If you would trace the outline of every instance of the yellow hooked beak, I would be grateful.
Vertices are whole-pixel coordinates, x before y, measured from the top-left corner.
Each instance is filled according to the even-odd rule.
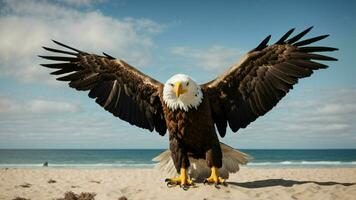
[[[186,93],[186,90],[182,88],[181,82],[176,82],[173,88],[173,90],[175,93],[177,98],[182,94]]]

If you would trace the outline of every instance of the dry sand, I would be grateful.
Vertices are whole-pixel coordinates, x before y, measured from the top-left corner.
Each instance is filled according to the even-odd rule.
[[[178,187],[167,188],[163,180],[167,177],[154,169],[60,169],[52,168],[16,169],[12,168],[8,169],[0,168],[0,200],[10,200],[20,197],[35,200],[49,200],[64,197],[64,192],[71,191],[78,194],[82,192],[92,192],[96,193],[95,199],[100,200],[117,200],[119,197],[126,196],[128,200],[147,199],[182,199],[186,200],[191,199],[197,200],[228,199],[271,199],[275,200],[302,199],[324,200],[333,199],[356,199],[356,168],[268,168],[270,169],[244,167],[236,174],[231,175],[228,181],[229,185],[218,190],[213,186],[204,185],[200,183],[196,184],[196,188],[190,188],[187,192]]]

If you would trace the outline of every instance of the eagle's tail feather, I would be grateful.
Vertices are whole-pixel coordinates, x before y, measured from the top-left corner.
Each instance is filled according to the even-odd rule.
[[[220,143],[221,148],[223,156],[222,163],[223,161],[223,166],[219,170],[219,176],[225,179],[229,178],[229,173],[236,173],[239,169],[239,165],[245,165],[248,161],[252,159],[252,157],[229,146],[222,143]],[[210,169],[207,165],[205,159],[196,159],[189,157],[190,162],[191,166],[188,171],[189,176],[199,182],[205,180],[205,178],[209,177],[210,173]],[[172,159],[171,158],[171,154],[170,150],[167,150],[162,153],[153,159],[153,161],[158,162],[155,167],[161,171],[168,173],[168,175],[177,175],[177,173]]]
[[[170,175],[176,175],[177,173],[172,159],[171,158],[171,153],[169,149],[152,159],[154,161],[158,163],[155,166],[155,168],[165,172]]]

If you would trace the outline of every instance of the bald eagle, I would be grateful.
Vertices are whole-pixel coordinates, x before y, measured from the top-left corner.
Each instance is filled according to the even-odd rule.
[[[218,173],[218,169],[222,167],[222,152],[218,136],[225,137],[228,125],[233,132],[237,132],[241,128],[245,128],[252,122],[272,109],[293,87],[299,79],[310,76],[314,70],[327,68],[327,65],[313,61],[316,60],[333,61],[337,59],[327,56],[314,53],[338,50],[336,48],[319,46],[305,46],[325,38],[329,35],[322,35],[308,39],[300,40],[313,28],[311,27],[290,38],[294,29],[289,30],[274,44],[268,45],[271,36],[266,37],[258,46],[246,54],[241,60],[215,79],[205,84],[199,84],[190,77],[183,74],[177,74],[168,79],[164,84],[146,75],[124,61],[103,53],[103,56],[89,53],[76,49],[56,41],[52,41],[68,50],[62,50],[44,47],[47,51],[67,55],[65,56],[39,56],[43,58],[59,62],[41,65],[48,68],[58,69],[50,74],[57,75],[63,75],[56,80],[69,82],[69,86],[80,91],[89,91],[89,97],[94,99],[101,106],[116,117],[126,121],[135,126],[157,132],[163,136],[168,131],[171,156],[179,176],[165,180],[168,182],[186,187],[193,184],[186,171],[190,167],[189,157],[206,160],[206,164],[211,170],[211,175],[205,181],[209,183],[224,184],[225,180]]]

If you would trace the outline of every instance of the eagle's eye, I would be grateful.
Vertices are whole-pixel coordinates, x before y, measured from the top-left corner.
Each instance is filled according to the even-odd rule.
[[[189,80],[186,84],[187,87],[189,84]]]
[[[170,83],[168,84],[173,87],[174,87],[174,84]]]

